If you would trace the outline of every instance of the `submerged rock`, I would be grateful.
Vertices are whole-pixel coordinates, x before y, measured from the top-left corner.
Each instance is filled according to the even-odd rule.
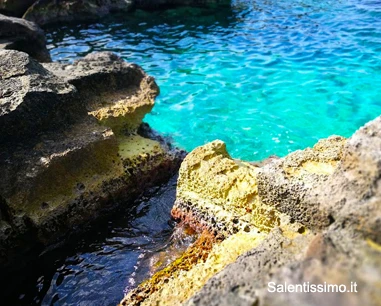
[[[38,243],[48,245],[75,227],[95,218],[118,205],[129,203],[150,186],[160,184],[170,177],[178,167],[183,154],[158,137],[149,137],[138,129],[145,114],[150,111],[159,90],[153,78],[145,74],[139,66],[127,63],[109,52],[91,55],[70,65],[52,63],[43,66],[24,53],[13,51],[0,51],[1,73],[0,87],[3,93],[0,99],[0,157],[0,197],[1,201],[0,240],[0,261],[5,264],[14,255],[24,251]],[[101,111],[104,117],[96,116]]]
[[[16,50],[25,52],[40,62],[51,62],[51,58],[46,46],[46,41],[44,33],[35,23],[19,18],[8,17],[0,14],[0,49]]]
[[[381,116],[362,128],[347,140],[337,135],[320,141],[312,148],[292,153],[281,159],[271,159],[262,163],[248,163],[232,159],[228,154],[224,142],[215,141],[194,150],[187,156],[181,166],[178,182],[177,198],[171,215],[199,231],[205,231],[214,238],[207,256],[186,269],[166,274],[166,281],[156,288],[151,279],[129,293],[122,302],[122,306],[133,304],[138,300],[141,305],[320,305],[322,301],[337,305],[380,305],[381,299],[379,284],[381,277],[381,226],[381,191],[379,187],[381,150]],[[349,291],[354,281],[357,285],[358,292],[332,293],[295,293],[289,292],[273,293],[268,291],[268,282],[275,284],[326,284],[346,285]],[[146,295],[144,289],[150,284],[150,294]],[[234,255],[228,260],[224,259],[227,252]],[[153,279],[162,277],[159,272]]]

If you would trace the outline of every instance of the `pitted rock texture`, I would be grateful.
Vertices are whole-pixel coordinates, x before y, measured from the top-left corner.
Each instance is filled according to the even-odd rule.
[[[178,169],[183,153],[172,146],[153,132],[147,126],[139,127],[145,114],[150,111],[159,90],[153,78],[146,75],[139,66],[127,63],[111,53],[101,53],[89,56],[71,65],[51,64],[43,66],[24,53],[15,51],[0,51],[0,89],[2,93],[0,100],[0,260],[4,266],[37,244],[47,245],[56,241],[68,232],[89,221],[93,220],[123,203],[132,203],[146,188],[166,181]],[[101,108],[107,115],[107,120],[103,120],[93,114]],[[116,105],[124,110],[119,112],[115,111]],[[117,94],[117,99],[111,99],[113,94]]]
[[[279,160],[275,160],[262,167],[258,174],[258,194],[261,202],[267,205],[272,206],[277,210],[288,215],[294,219],[311,228],[328,226],[332,220],[328,212],[321,206],[317,203],[311,203],[306,206],[306,198],[314,194],[320,183],[325,181],[335,172],[342,157],[346,139],[338,136],[333,136],[329,138],[321,140],[312,148],[308,148],[302,151],[296,151]]]
[[[271,203],[262,201],[262,198],[258,192],[260,175],[262,168],[252,164],[232,159],[227,153],[225,144],[219,140],[195,149],[187,156],[181,166],[179,176],[176,202],[172,210],[172,214],[175,218],[190,224],[195,228],[207,229],[219,236],[226,237],[241,230],[248,231],[252,228],[267,232],[276,226],[285,227],[301,233],[305,232],[305,227],[299,223],[303,219],[295,219],[293,215],[286,214]],[[304,175],[312,181],[316,173]],[[330,156],[326,160],[328,164],[335,157]],[[270,164],[283,162],[281,160],[273,160]],[[294,166],[302,171],[302,164]],[[326,173],[317,175],[317,177],[326,177]]]
[[[305,306],[332,305],[367,305],[376,306],[381,304],[381,294],[379,282],[381,275],[381,249],[379,245],[375,245],[366,240],[356,239],[349,233],[332,226],[318,234],[306,236],[299,240],[288,241],[272,233],[259,247],[255,248],[243,255],[235,262],[216,275],[196,294],[184,304],[188,306],[203,305],[221,306],[236,305],[240,306],[253,305],[301,305]],[[345,285],[347,290],[351,290],[351,284],[356,283],[358,292],[345,292],[341,293],[329,292],[324,293],[314,292],[286,292],[270,292],[269,282],[272,286],[287,285]]]
[[[176,291],[178,285],[194,281],[201,274],[184,273],[162,287],[159,292],[165,292],[166,305],[295,305],[312,306],[324,304],[331,305],[381,305],[381,230],[381,204],[379,182],[381,175],[381,116],[361,128],[348,140],[338,136],[319,141],[314,147],[292,153],[281,159],[272,158],[264,163],[246,163],[232,160],[226,152],[224,143],[216,141],[196,149],[187,156],[180,169],[176,202],[172,212],[174,217],[200,230],[206,229],[217,237],[234,241],[228,250],[243,256],[224,268],[213,262],[207,267],[214,272],[205,279],[206,283],[197,293],[185,286],[183,294]],[[354,282],[358,292],[327,293],[302,292],[269,292],[269,281],[276,285],[302,285],[306,284],[344,286],[349,290]],[[254,204],[267,206],[280,221],[264,230],[260,223],[261,219],[250,219]],[[259,243],[246,253],[238,247],[244,240],[240,235],[245,233],[257,238]],[[143,305],[161,305],[162,295],[153,295],[139,299]],[[239,227],[241,220],[246,220],[250,227]],[[224,250],[215,251],[216,256],[224,256]],[[222,218],[225,222],[223,227],[218,223]],[[212,250],[221,242],[217,239]],[[185,303],[184,298],[192,295]],[[238,233],[234,234],[234,227]]]
[[[149,280],[143,283],[135,289],[128,293],[122,301],[120,305],[124,306],[137,305],[180,305],[202,288],[206,281],[218,271],[235,261],[239,255],[256,246],[264,239],[265,235],[252,232],[240,232],[231,236],[223,241],[216,241],[214,236],[205,230],[200,237],[182,256],[178,258],[167,267],[157,273]]]
[[[270,233],[258,246],[245,253],[241,256],[233,263],[209,280],[204,287],[187,301],[184,305],[254,305],[258,305],[258,295],[256,287],[265,283],[273,271],[275,271],[285,265],[303,256],[309,242],[313,239],[313,235],[300,235],[295,239],[291,239],[284,237],[279,229],[274,229]]]
[[[146,75],[144,71],[137,65],[126,62],[111,52],[99,52],[88,55],[72,64],[66,64],[52,63],[44,64],[44,68],[61,77],[66,81],[76,87],[88,113],[96,118],[101,124],[112,128],[115,134],[127,130],[134,132],[140,125],[144,116],[151,111],[154,104],[154,99],[159,93],[159,89],[153,77]]]
[[[72,122],[79,116],[85,115],[85,109],[83,104],[79,103],[75,98],[77,92],[76,88],[61,78],[46,70],[40,64],[25,53],[11,50],[0,50],[0,143],[17,141],[21,138],[33,136],[38,132],[55,128],[59,128],[67,122]]]
[[[41,62],[51,62],[51,58],[46,46],[45,34],[35,23],[19,18],[8,17],[0,14],[0,50],[4,49],[9,50],[16,50],[28,53],[32,57]]]

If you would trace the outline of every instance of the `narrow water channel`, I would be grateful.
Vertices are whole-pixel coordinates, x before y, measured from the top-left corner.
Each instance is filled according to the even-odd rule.
[[[42,253],[37,260],[28,264],[27,268],[22,270],[5,284],[1,291],[2,299],[2,305],[104,305],[116,305],[122,298],[124,293],[133,288],[156,271],[171,261],[186,249],[188,245],[194,241],[195,236],[179,227],[175,227],[169,214],[175,199],[176,177],[173,177],[166,185],[149,191],[155,196],[143,198],[133,209],[120,211],[106,221],[89,226],[85,234],[76,237],[60,248]]]

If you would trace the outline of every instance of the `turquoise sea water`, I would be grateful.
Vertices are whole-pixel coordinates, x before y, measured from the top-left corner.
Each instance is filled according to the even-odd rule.
[[[233,1],[232,6],[216,10],[184,9],[147,13],[141,12],[113,18],[94,24],[50,27],[46,30],[51,54],[55,60],[71,61],[90,52],[107,50],[116,52],[128,61],[140,64],[147,72],[155,77],[161,89],[161,94],[152,113],[144,119],[160,132],[171,135],[178,145],[190,150],[196,146],[218,138],[227,142],[229,150],[234,157],[250,160],[262,159],[271,154],[283,155],[290,151],[312,145],[320,138],[335,134],[348,136],[366,122],[381,114],[381,1],[353,0],[344,1],[278,0]],[[86,236],[75,239],[64,247],[43,253],[14,279],[9,279],[8,287],[3,287],[1,299],[7,305],[116,305],[127,291],[152,274],[151,268],[163,252],[173,257],[168,246],[177,245],[170,217],[170,210],[175,198],[176,178],[163,187],[153,191],[154,197],[145,199],[129,212],[118,212],[118,216],[92,226]],[[179,248],[185,247],[191,241],[185,241]]]
[[[47,31],[50,51],[55,60],[69,61],[93,51],[106,50],[114,51],[128,61],[140,64],[147,72],[155,77],[161,89],[161,94],[152,113],[144,119],[157,130],[171,136],[178,145],[188,150],[215,139],[225,140],[233,157],[256,161],[271,154],[284,155],[291,151],[313,145],[318,139],[333,134],[349,136],[363,124],[381,114],[381,1],[353,0],[342,1],[284,0],[269,0],[241,1],[232,1],[232,6],[216,10],[184,9],[147,13],[141,12],[96,24],[56,28]]]

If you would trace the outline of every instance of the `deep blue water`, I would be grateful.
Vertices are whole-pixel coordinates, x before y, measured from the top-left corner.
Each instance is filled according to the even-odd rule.
[[[222,8],[217,10],[183,9],[149,13],[139,12],[116,19],[89,25],[67,26],[47,30],[49,45],[54,60],[70,61],[93,51],[107,50],[116,52],[128,61],[140,64],[147,72],[155,77],[161,89],[161,94],[152,113],[144,119],[158,131],[172,136],[178,145],[188,150],[215,139],[225,140],[233,157],[251,160],[258,160],[273,154],[282,156],[291,151],[313,145],[318,139],[333,134],[349,136],[363,124],[381,114],[381,1],[342,0],[337,1],[289,0],[232,1],[232,8]]]

